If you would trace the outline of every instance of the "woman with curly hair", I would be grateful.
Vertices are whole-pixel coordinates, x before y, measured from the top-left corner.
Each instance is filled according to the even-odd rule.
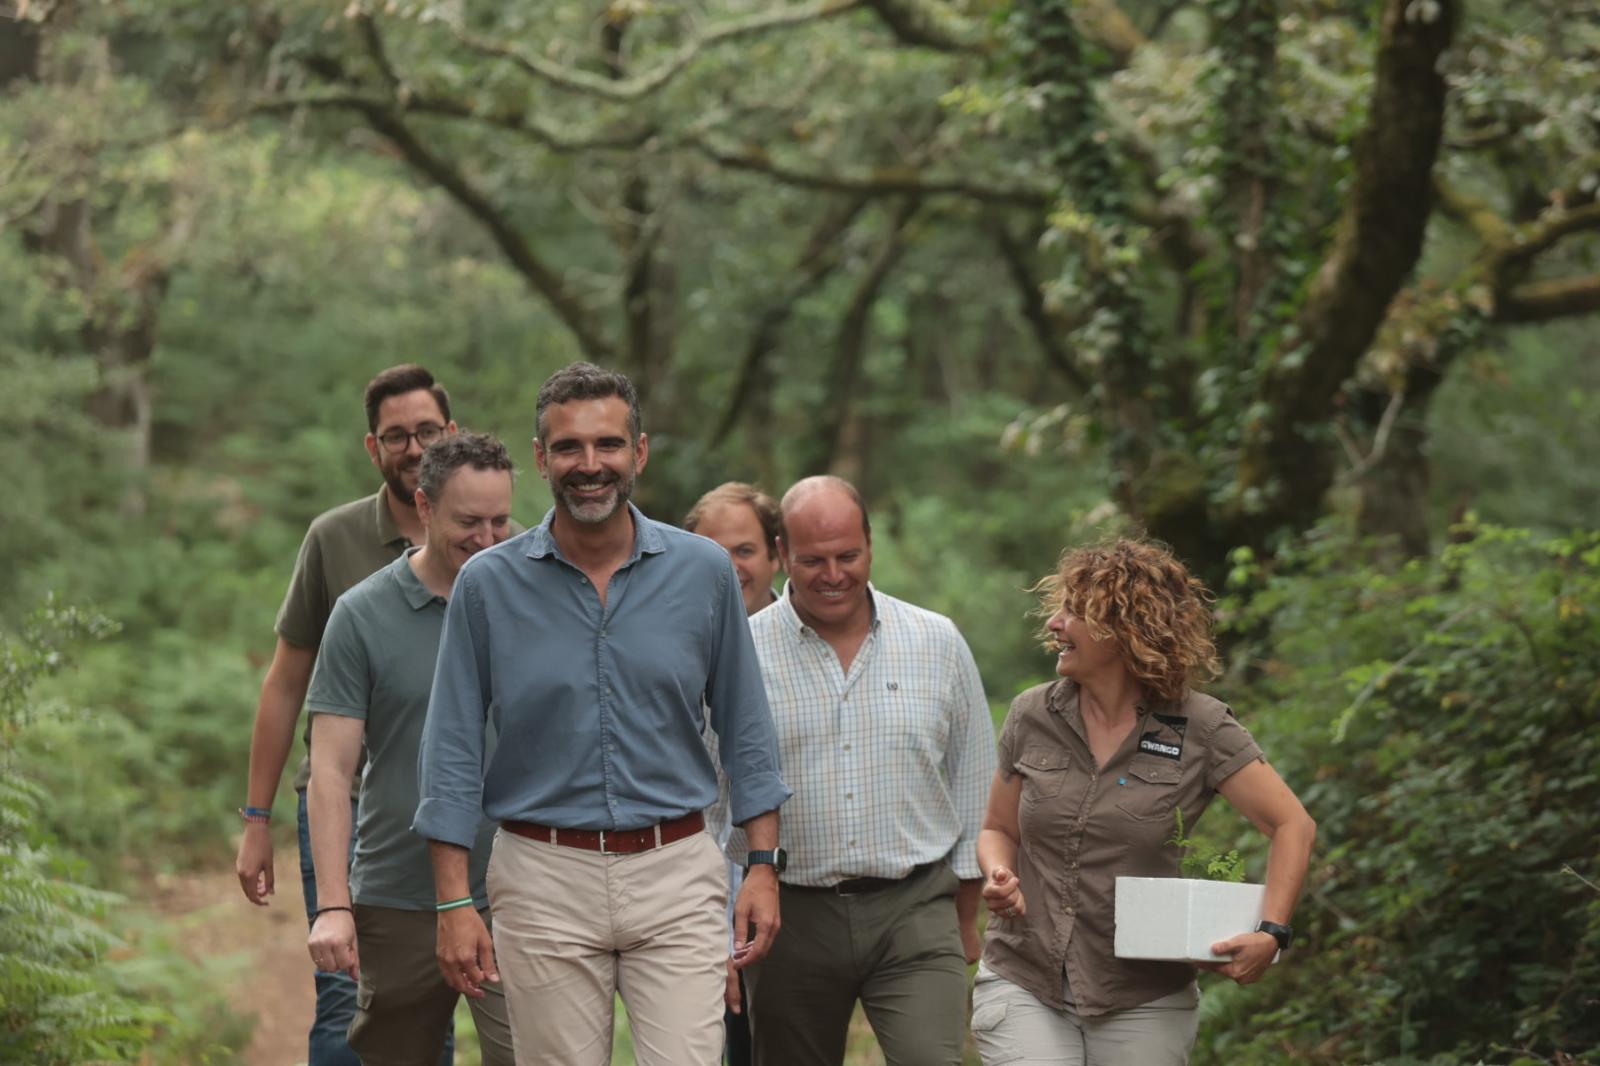
[[[1150,543],[1124,540],[1065,552],[1056,574],[1039,582],[1045,639],[1061,679],[1023,691],[1010,707],[999,741],[999,763],[977,847],[991,921],[974,991],[972,1029],[985,1066],[1020,1063],[1086,1066],[1185,1064],[1197,1031],[1198,993],[1191,963],[1119,959],[1113,955],[1115,878],[1178,876],[1180,855],[1170,844],[1177,810],[1191,827],[1218,791],[1271,840],[1261,927],[1211,946],[1227,962],[1199,964],[1244,984],[1257,980],[1293,935],[1289,924],[1307,869],[1316,825],[1228,706],[1190,686],[1218,672],[1207,591],[1167,550]]]

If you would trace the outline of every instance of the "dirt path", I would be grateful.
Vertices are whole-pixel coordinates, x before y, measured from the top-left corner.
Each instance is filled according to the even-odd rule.
[[[174,934],[190,955],[198,961],[240,956],[239,979],[230,982],[225,995],[238,1014],[256,1018],[251,1042],[241,1060],[244,1066],[300,1066],[307,1058],[307,1034],[314,1011],[314,993],[305,945],[305,921],[296,867],[279,870],[278,890],[268,907],[254,907],[245,900],[232,872],[158,876],[151,898],[160,901],[158,910],[171,921]]]

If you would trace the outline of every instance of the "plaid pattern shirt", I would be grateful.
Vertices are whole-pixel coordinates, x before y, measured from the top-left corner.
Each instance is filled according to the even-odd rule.
[[[795,792],[781,811],[781,836],[790,858],[784,882],[823,887],[853,877],[902,878],[917,866],[948,858],[960,879],[979,879],[975,847],[996,762],[994,732],[979,673],[966,643],[950,620],[869,588],[875,610],[871,631],[846,672],[829,644],[800,620],[786,594],[750,621],[779,740],[781,774]],[[742,862],[746,847],[743,831],[735,828],[729,841],[729,857]]]

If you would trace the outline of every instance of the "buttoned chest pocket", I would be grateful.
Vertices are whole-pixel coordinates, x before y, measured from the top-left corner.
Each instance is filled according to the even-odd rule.
[[[1070,762],[1066,753],[1055,749],[1045,748],[1026,748],[1017,759],[1016,768],[1024,778],[1022,792],[1023,802],[1034,802],[1044,799],[1052,799],[1060,794],[1066,781]]]
[[[1133,759],[1119,779],[1117,806],[1126,814],[1140,821],[1171,818],[1178,794],[1181,775],[1178,763],[1162,759]]]

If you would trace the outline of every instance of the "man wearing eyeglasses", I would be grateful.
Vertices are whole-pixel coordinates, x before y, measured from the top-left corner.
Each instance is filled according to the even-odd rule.
[[[244,833],[236,859],[236,872],[247,900],[264,906],[275,887],[269,819],[327,621],[339,596],[426,538],[414,501],[421,455],[428,445],[457,429],[450,417],[449,395],[425,368],[409,363],[382,371],[366,386],[364,399],[369,428],[364,447],[385,482],[376,493],[331,509],[310,523],[276,622],[277,646],[262,686],[252,734]],[[345,972],[316,972],[316,1015],[310,1032],[308,1066],[361,1066],[345,1039],[356,1008],[357,985]],[[306,794],[309,761],[302,763],[296,778],[301,876],[308,920],[316,913],[317,902],[307,816]],[[444,1061],[449,1062],[453,1052],[447,1046]]]

